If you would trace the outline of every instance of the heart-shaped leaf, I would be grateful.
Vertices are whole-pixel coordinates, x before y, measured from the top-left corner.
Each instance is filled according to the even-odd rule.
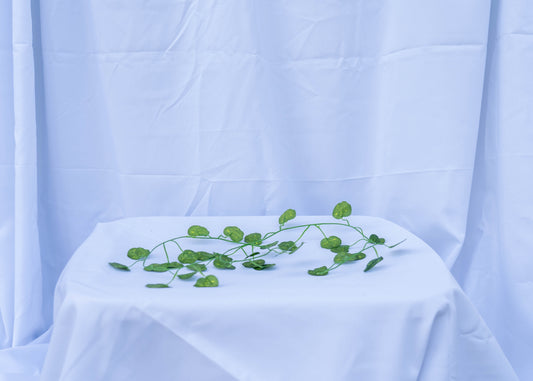
[[[346,262],[360,260],[366,257],[367,256],[363,253],[354,253],[354,254],[342,252],[337,254],[334,258],[334,262],[337,263],[344,263]]]
[[[219,269],[231,269],[232,271],[236,267],[232,265],[233,259],[230,257],[226,255],[220,254],[218,254],[215,259],[213,263],[214,266]]]
[[[334,207],[332,214],[335,219],[341,219],[350,216],[352,212],[352,208],[350,204],[345,201],[343,201],[339,203]]]
[[[186,268],[190,269],[190,270],[198,272],[202,272],[207,270],[206,264],[194,263],[186,266]]]
[[[364,271],[365,272],[369,271],[371,269],[377,265],[377,264],[383,260],[383,257],[380,256],[380,257],[373,259],[367,263],[366,267]]]
[[[139,248],[132,248],[128,250],[127,256],[133,260],[137,260],[145,258],[150,254],[150,251],[146,249],[138,247]]]
[[[239,228],[235,226],[228,226],[224,229],[223,234],[228,237],[234,242],[238,242],[242,241],[244,235],[243,231]]]
[[[369,242],[373,244],[383,244],[385,243],[385,239],[384,238],[380,238],[379,236],[375,234],[371,234],[368,239],[368,243]]]
[[[195,252],[191,250],[187,249],[188,250],[184,250],[178,257],[178,260],[182,263],[186,263],[186,264],[190,263],[194,263],[198,258],[198,254]]]
[[[167,263],[166,265],[168,269],[179,269],[183,267],[183,264],[182,264],[178,262],[169,262],[171,263]]]
[[[247,268],[252,268],[256,266],[261,266],[265,264],[265,260],[263,259],[256,259],[258,260],[246,261],[248,262],[243,262],[242,265]]]
[[[322,248],[328,249],[332,249],[340,246],[341,244],[341,240],[339,237],[335,236],[329,236],[331,237],[323,238],[320,243],[320,244]]]
[[[259,233],[252,233],[245,236],[244,241],[249,244],[257,244],[261,243],[261,234]]]
[[[287,209],[279,218],[278,220],[280,225],[284,225],[287,222],[295,218],[296,217],[296,213],[294,209]]]
[[[192,273],[179,274],[178,277],[183,280],[189,279],[190,278],[196,274],[196,272],[190,272]]]
[[[193,225],[189,227],[188,231],[188,235],[192,237],[204,236],[208,236],[209,235],[209,231],[204,227],[199,225]]]
[[[152,263],[152,264],[145,266],[144,269],[145,271],[158,272],[164,272],[168,270],[169,268],[167,263],[160,263],[162,264],[156,263]]]
[[[362,252],[358,252],[360,253],[348,254],[352,257],[350,258],[355,258],[352,260],[360,260],[366,258],[366,254]]]
[[[244,267],[249,268],[251,268],[255,270],[262,270],[270,268],[276,265],[274,264],[268,264],[264,262],[266,261],[262,259],[258,259],[256,260],[244,262],[242,263]]]
[[[146,287],[151,288],[168,288],[170,287],[166,284],[161,283],[158,283],[154,284],[146,284]]]
[[[216,255],[203,251],[198,251],[197,253],[196,251],[199,262],[200,261],[205,261],[210,260],[216,257],[214,256]]]
[[[260,248],[260,249],[265,250],[275,246],[278,244],[278,241],[276,241],[265,245],[261,245]]]
[[[344,263],[348,261],[349,260],[347,255],[348,254],[343,252],[341,253],[337,253],[339,254],[335,255],[334,260],[335,263]]]
[[[322,266],[311,270],[308,270],[308,274],[316,276],[324,276],[328,274],[329,272],[328,268],[326,266]]]
[[[217,287],[219,284],[218,279],[213,275],[207,275],[209,276],[203,278],[199,278],[196,282],[194,286],[197,287]]]
[[[329,250],[335,253],[343,253],[341,252],[347,253],[349,251],[350,247],[349,245],[341,245],[339,246],[331,249]]]
[[[296,248],[296,245],[294,241],[283,241],[285,242],[281,242],[278,246],[281,250],[286,251],[288,251],[294,248]]]
[[[114,268],[118,270],[125,271],[130,271],[129,267],[125,265],[115,262],[110,262],[109,265],[110,265]]]

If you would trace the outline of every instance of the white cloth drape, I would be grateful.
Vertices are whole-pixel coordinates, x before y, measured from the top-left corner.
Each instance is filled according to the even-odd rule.
[[[138,215],[274,215],[291,206],[301,214],[326,214],[339,199],[351,202],[356,214],[382,216],[407,228],[430,244],[453,272],[487,322],[521,378],[533,377],[527,356],[533,348],[532,261],[528,251],[533,245],[533,204],[531,195],[533,94],[533,4],[524,0],[380,1],[121,0],[103,1],[17,0],[0,3],[0,313],[1,317],[0,344],[5,348],[28,343],[51,323],[53,289],[61,269],[97,222]]]
[[[42,298],[41,265],[38,230],[36,116],[35,99],[34,58],[30,2],[3,2],[0,6],[0,213],[0,343],[1,348],[25,344],[44,328],[41,305]]]

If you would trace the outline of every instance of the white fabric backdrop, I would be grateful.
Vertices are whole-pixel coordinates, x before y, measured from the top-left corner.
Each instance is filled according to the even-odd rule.
[[[532,157],[533,81],[533,4],[524,0],[386,1],[116,0],[108,1],[14,0],[0,3],[0,288],[0,346],[7,348],[27,343],[51,324],[52,296],[57,277],[70,256],[98,222],[138,215],[274,215],[291,206],[301,214],[328,214],[335,202],[344,199],[353,204],[355,213],[384,217],[405,227],[429,243],[445,261],[486,320],[521,378],[533,378],[533,366],[526,364],[533,347],[533,274],[533,260],[527,249],[533,247]]]

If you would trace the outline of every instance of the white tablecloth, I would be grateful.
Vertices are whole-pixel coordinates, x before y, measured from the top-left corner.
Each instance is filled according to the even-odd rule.
[[[121,272],[109,267],[108,262],[130,263],[125,254],[129,248],[138,246],[151,248],[161,241],[184,234],[191,224],[203,224],[216,236],[228,225],[239,225],[246,233],[271,231],[277,228],[277,217],[151,217],[127,219],[100,224],[74,255],[62,275],[56,289],[53,332],[42,375],[44,381],[153,380],[328,380],[400,381],[405,380],[503,380],[508,381],[517,379],[495,339],[436,254],[427,245],[404,229],[382,219],[367,217],[350,217],[352,224],[360,226],[368,233],[377,233],[391,243],[407,238],[406,242],[394,249],[379,248],[385,260],[367,274],[362,271],[367,260],[344,265],[323,278],[307,275],[307,269],[332,264],[333,254],[319,247],[320,234],[315,231],[304,237],[305,245],[292,255],[282,255],[271,259],[277,264],[272,270],[256,271],[238,266],[236,270],[212,270],[220,282],[219,288],[194,288],[194,280],[176,280],[170,289],[148,289],[144,284],[169,281],[169,274],[147,272],[136,266],[131,272]],[[218,251],[228,248],[223,242],[190,241],[187,247],[195,250]],[[326,232],[343,237],[356,237],[345,229],[326,227]],[[325,221],[329,217],[297,217],[294,223]],[[157,252],[152,262],[164,262],[164,252]],[[285,239],[297,238],[294,231],[280,238]]]

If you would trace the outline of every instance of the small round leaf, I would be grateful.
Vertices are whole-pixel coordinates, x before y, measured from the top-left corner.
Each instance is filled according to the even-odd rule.
[[[349,245],[341,245],[339,246],[331,249],[329,250],[335,253],[347,253],[349,251],[350,247]]]
[[[190,278],[196,274],[196,272],[190,272],[192,273],[180,274],[179,273],[178,277],[183,280],[189,279]]]
[[[145,266],[144,269],[145,271],[158,272],[164,272],[168,270],[169,268],[167,263],[162,263],[160,264],[156,263],[152,263],[152,264]]]
[[[383,257],[380,256],[380,257],[372,259],[372,260],[368,262],[366,267],[364,271],[365,272],[369,271],[371,269],[377,265],[377,264],[383,260]]]
[[[348,261],[349,259],[347,255],[347,253],[341,252],[343,253],[338,253],[334,258],[334,262],[337,263],[344,263]]]
[[[380,238],[379,236],[375,234],[371,234],[368,239],[368,243],[369,242],[373,244],[383,244],[385,243],[385,239],[384,238]]]
[[[161,283],[158,283],[154,284],[146,284],[146,287],[151,288],[168,288],[170,287],[166,284]]]
[[[287,209],[279,218],[278,220],[280,225],[284,225],[287,222],[295,218],[296,216],[296,211],[293,209]]]
[[[190,226],[188,230],[188,235],[192,237],[203,236],[207,236],[209,235],[209,231],[204,227],[199,225],[192,225],[194,226]]]
[[[197,253],[196,251],[199,262],[200,261],[205,261],[210,260],[216,257],[214,256],[216,255],[203,251],[198,251]]]
[[[278,241],[276,241],[265,245],[261,245],[260,248],[261,249],[263,250],[268,249],[277,245],[278,243]]]
[[[232,263],[232,258],[226,255],[220,254],[219,253],[213,263],[213,264],[216,268],[221,269],[231,269],[231,270],[235,269],[235,267]]]
[[[186,268],[190,269],[190,270],[198,272],[202,272],[207,270],[206,264],[194,263],[186,266]]]
[[[246,235],[244,239],[245,242],[251,244],[256,244],[261,242],[261,234],[259,233],[252,233],[247,235]]]
[[[342,201],[335,206],[332,213],[333,217],[337,219],[341,219],[350,216],[352,212],[352,208],[350,204],[346,201]]]
[[[168,269],[179,269],[183,267],[183,264],[174,261],[174,262],[167,263],[166,265]]]
[[[243,231],[239,228],[235,226],[228,226],[224,229],[223,234],[228,237],[234,242],[238,242],[242,241],[244,235]]]
[[[198,254],[196,252],[186,249],[188,250],[184,250],[178,257],[178,260],[182,263],[186,263],[186,264],[190,263],[194,263],[198,258]]]
[[[362,252],[358,252],[360,253],[351,254],[349,255],[353,256],[354,259],[352,260],[360,260],[366,258],[366,254]]]
[[[145,258],[150,254],[150,251],[146,249],[138,247],[139,248],[132,248],[128,250],[127,256],[133,260],[137,260]]]
[[[114,268],[118,270],[125,271],[130,271],[129,267],[125,265],[115,262],[110,262],[109,265],[110,265]]]
[[[294,248],[296,248],[296,245],[294,241],[283,241],[285,242],[281,242],[278,246],[281,250],[286,251],[288,251]]]
[[[324,276],[328,274],[329,272],[328,268],[326,266],[322,266],[311,270],[308,270],[308,274],[316,276]]]
[[[339,247],[341,244],[341,240],[339,237],[333,236],[329,236],[331,237],[323,238],[320,243],[321,247],[327,249],[331,249]]]
[[[196,282],[194,286],[197,287],[217,287],[219,284],[218,279],[213,275],[208,275],[207,277],[203,278],[199,278]]]
[[[255,260],[249,261],[242,263],[244,267],[249,268],[260,271],[261,270],[267,269],[272,267],[276,265],[275,264],[271,264],[265,263],[265,259],[259,259]]]

